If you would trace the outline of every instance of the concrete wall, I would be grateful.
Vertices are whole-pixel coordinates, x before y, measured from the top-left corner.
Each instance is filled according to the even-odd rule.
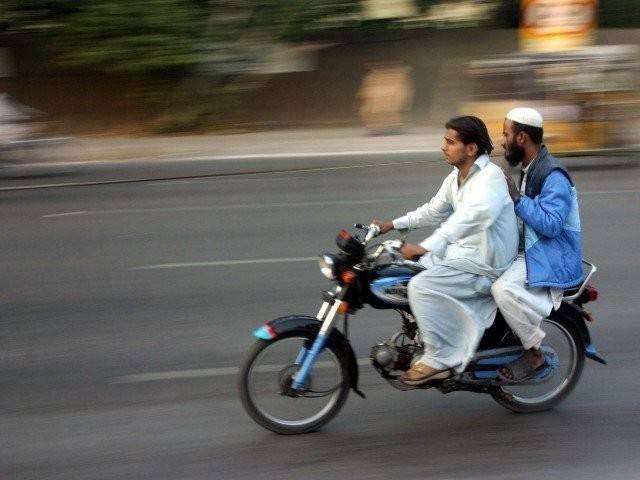
[[[359,123],[355,110],[355,97],[367,62],[390,60],[401,61],[412,67],[416,92],[413,110],[409,114],[413,125],[439,125],[458,112],[459,106],[470,95],[471,83],[464,73],[469,61],[497,54],[509,53],[518,50],[517,30],[492,30],[464,29],[459,30],[432,30],[410,38],[381,42],[364,42],[332,46],[319,52],[317,71],[275,75],[269,78],[265,88],[255,95],[246,108],[221,121],[251,128],[267,127],[283,128],[331,125],[355,125]],[[42,58],[32,64],[39,67],[31,70],[28,63],[18,61],[19,76],[13,87],[13,92],[21,101],[49,114],[57,126],[56,133],[138,133],[151,123],[159,113],[136,101],[133,91],[144,87],[144,79],[131,79],[101,75],[54,77],[41,69]],[[600,30],[597,43],[607,44],[632,43],[640,45],[640,30]],[[176,79],[165,79],[168,88],[176,84]]]
[[[509,53],[517,48],[517,36],[514,30],[444,30],[429,32],[419,38],[392,41],[339,45],[321,52],[318,71],[281,75],[272,79],[264,93],[257,100],[255,106],[256,120],[283,126],[314,123],[355,123],[357,119],[353,107],[359,84],[365,71],[364,66],[367,62],[395,60],[404,62],[412,68],[416,91],[414,105],[410,118],[413,124],[438,124],[450,117],[469,91],[471,81],[464,75],[465,65],[471,60],[498,53]]]
[[[411,122],[416,125],[440,125],[457,112],[461,103],[469,98],[472,87],[471,81],[465,74],[466,65],[472,60],[494,55],[515,52],[518,48],[517,30],[467,30],[434,31],[426,33],[423,37],[396,41],[364,43],[336,46],[321,53],[318,72],[282,75],[272,79],[264,93],[257,99],[254,112],[256,121],[279,126],[290,126],[310,124],[341,123],[353,124],[357,122],[353,106],[359,83],[364,73],[364,64],[371,61],[400,60],[412,67],[416,91],[414,107],[410,115]],[[597,37],[597,44],[640,44],[640,30],[600,30]]]

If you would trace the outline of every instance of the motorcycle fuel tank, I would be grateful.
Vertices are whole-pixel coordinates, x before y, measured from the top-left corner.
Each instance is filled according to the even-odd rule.
[[[411,275],[399,275],[380,278],[371,283],[371,292],[379,299],[386,303],[397,306],[408,306],[407,287],[408,283],[412,277]]]

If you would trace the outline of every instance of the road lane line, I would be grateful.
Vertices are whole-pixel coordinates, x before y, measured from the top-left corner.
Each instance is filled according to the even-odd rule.
[[[440,152],[439,148],[432,147],[417,149],[375,150],[363,150],[320,152],[276,153],[235,155],[203,156],[182,157],[178,159],[180,161],[198,162],[236,160],[245,160],[278,159],[304,158],[308,159],[315,158],[338,157],[363,156],[408,155],[431,153]],[[176,161],[177,159],[165,158],[158,161],[167,163]]]
[[[590,191],[582,192],[578,191],[578,198],[582,195],[605,195],[628,194],[636,194],[640,193],[640,190],[610,190],[608,191]]]
[[[71,217],[74,216],[132,214],[166,213],[196,211],[218,211],[244,209],[269,208],[305,208],[319,206],[348,205],[361,205],[396,202],[414,200],[415,195],[408,195],[404,197],[397,197],[378,199],[348,200],[322,201],[298,202],[286,203],[222,205],[195,206],[185,207],[143,208],[125,209],[109,209],[65,212],[45,215],[41,216],[42,219],[49,218]],[[589,191],[579,192],[579,196],[584,195],[606,195],[629,194],[639,194],[640,190],[604,190],[602,191]]]
[[[225,205],[215,205],[180,207],[144,208],[122,209],[114,209],[94,210],[67,212],[43,215],[41,218],[53,218],[75,216],[100,215],[129,214],[169,213],[178,212],[203,211],[218,211],[242,209],[273,208],[305,208],[317,206],[352,205],[361,205],[393,202],[414,200],[414,198],[408,197],[401,197],[357,200],[296,202],[288,203],[275,203],[267,204],[263,203],[249,204]]]
[[[168,269],[183,268],[206,267],[228,266],[237,265],[267,264],[278,263],[304,262],[317,261],[319,257],[302,257],[280,258],[258,259],[237,260],[217,261],[193,262],[177,263],[150,265],[134,267],[129,270],[149,270]]]
[[[220,368],[198,369],[174,371],[151,372],[147,373],[127,375],[112,379],[111,383],[117,384],[126,383],[139,383],[155,381],[171,380],[233,376],[237,375],[240,371],[240,367],[222,367]],[[253,369],[260,373],[267,373],[278,372],[287,365],[266,365]],[[336,364],[332,362],[316,362],[316,368],[326,368]],[[371,363],[370,358],[361,358],[356,360],[359,366],[365,366]]]
[[[89,212],[85,211],[72,211],[74,212],[69,212],[54,214],[44,215],[40,218],[48,218],[63,217],[74,216],[85,215]]]

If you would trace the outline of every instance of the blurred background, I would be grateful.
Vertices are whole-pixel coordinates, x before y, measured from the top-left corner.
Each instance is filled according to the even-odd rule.
[[[0,6],[0,113],[4,139],[31,135],[120,136],[363,126],[371,133],[396,133],[406,128],[437,126],[459,112],[475,113],[486,119],[494,133],[501,130],[502,115],[517,103],[538,107],[547,121],[547,142],[554,151],[620,148],[635,144],[638,122],[638,46],[640,42],[640,0],[370,0],[337,2],[330,0],[277,0],[262,2],[191,0],[81,1],[69,0],[4,0]]]
[[[279,0],[257,1],[171,0],[0,0],[0,480],[142,479],[165,480],[346,479],[638,479],[640,442],[639,257],[640,181],[638,158],[640,0]],[[392,220],[433,196],[450,170],[439,151],[446,119],[473,112],[487,121],[498,146],[505,114],[513,105],[537,107],[545,117],[545,139],[553,154],[563,154],[579,192],[585,257],[599,266],[594,281],[601,298],[592,304],[591,338],[610,365],[588,362],[578,387],[560,407],[540,415],[512,415],[486,396],[394,391],[369,365],[370,347],[390,337],[400,326],[394,312],[365,309],[349,324],[350,339],[360,363],[360,387],[367,400],[352,395],[339,415],[318,433],[294,438],[265,432],[242,411],[236,388],[238,370],[255,338],[251,332],[269,319],[292,314],[316,314],[327,282],[316,266],[319,252],[333,250],[336,231],[376,218]],[[419,242],[430,233],[427,229],[410,234],[409,241]]]

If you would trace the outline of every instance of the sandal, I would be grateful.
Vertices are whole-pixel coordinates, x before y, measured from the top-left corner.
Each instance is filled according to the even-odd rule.
[[[399,379],[405,384],[415,386],[422,385],[434,380],[443,380],[452,376],[452,373],[450,369],[429,373],[433,370],[422,363],[418,363],[403,374]]]

